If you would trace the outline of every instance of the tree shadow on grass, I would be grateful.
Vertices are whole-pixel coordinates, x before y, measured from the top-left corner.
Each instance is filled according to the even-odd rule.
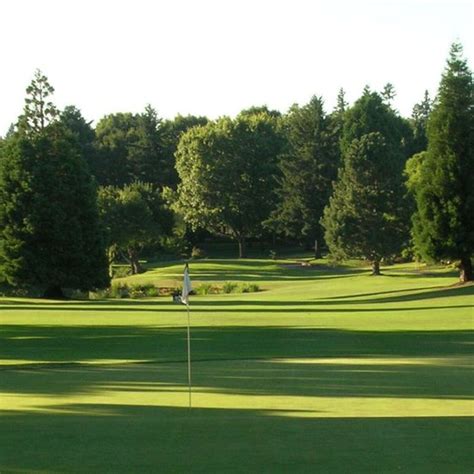
[[[439,418],[431,417],[409,418],[302,419],[285,416],[284,412],[260,410],[198,409],[119,405],[58,405],[56,413],[20,413],[5,417],[0,430],[2,448],[0,467],[2,472],[17,472],[152,473],[210,472],[241,473],[302,473],[329,472],[334,474],[378,472],[441,473],[469,473],[473,464],[470,446],[472,426],[468,417]],[[90,415],[82,413],[89,409]]]
[[[194,384],[198,387],[212,387],[214,392],[269,395],[395,397],[472,398],[474,383],[467,361],[474,340],[472,331],[401,331],[391,332],[347,331],[331,329],[307,329],[272,327],[231,327],[227,328],[194,328],[192,334],[193,364],[195,368]],[[28,364],[17,366],[3,366],[0,391],[7,393],[82,393],[97,390],[98,386],[114,384],[122,389],[143,390],[144,384],[158,392],[170,385],[185,385],[186,341],[184,328],[90,327],[59,328],[55,327],[8,327],[2,335],[0,358],[11,362],[27,360]],[[148,362],[148,364],[87,368],[77,364],[90,362],[106,364],[121,360]]]

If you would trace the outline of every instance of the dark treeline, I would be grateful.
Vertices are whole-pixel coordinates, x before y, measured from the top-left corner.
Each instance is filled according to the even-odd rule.
[[[402,257],[438,261],[459,261],[462,282],[472,280],[471,259],[474,239],[473,154],[473,78],[459,44],[453,44],[435,101],[425,93],[409,118],[401,117],[391,104],[396,92],[390,83],[380,92],[365,88],[356,103],[348,105],[341,88],[334,111],[326,111],[322,97],[315,96],[305,105],[293,105],[285,115],[264,106],[244,110],[235,118],[225,117],[212,121],[205,117],[183,116],[164,121],[150,105],[140,114],[118,113],[105,116],[94,126],[72,105],[59,112],[51,100],[54,89],[39,70],[27,90],[24,112],[0,143],[0,281],[14,288],[41,287],[47,295],[59,295],[62,288],[95,289],[109,285],[109,264],[126,258],[134,274],[141,271],[139,259],[143,251],[188,254],[201,235],[230,237],[238,244],[240,257],[245,257],[248,240],[293,242],[314,250],[316,258],[326,249],[333,259],[362,258],[371,263],[374,275],[380,273],[380,264]]]

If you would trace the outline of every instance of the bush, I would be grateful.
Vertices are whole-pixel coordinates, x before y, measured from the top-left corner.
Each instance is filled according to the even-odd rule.
[[[108,291],[108,295],[105,295],[105,297],[116,298],[128,298],[130,295],[130,293],[128,285],[123,283],[118,283],[120,284],[113,284]]]
[[[248,284],[243,284],[242,287],[242,293],[251,293],[260,291],[260,287],[256,284],[254,283],[250,283]]]
[[[150,283],[144,283],[140,284],[135,284],[130,286],[129,293],[131,298],[154,297],[159,295],[159,289],[154,284]]]
[[[217,294],[219,293],[219,289],[211,284],[209,283],[202,283],[196,290],[196,294],[200,295]]]
[[[227,294],[236,292],[238,288],[238,286],[236,283],[230,282],[225,282],[222,287],[222,291]]]

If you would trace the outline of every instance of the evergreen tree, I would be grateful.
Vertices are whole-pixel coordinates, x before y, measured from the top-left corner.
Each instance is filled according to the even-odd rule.
[[[390,82],[385,85],[381,94],[383,100],[386,105],[391,106],[392,103],[396,95],[395,87]]]
[[[339,147],[330,128],[330,121],[324,111],[322,98],[313,97],[309,103],[303,107],[293,106],[285,120],[285,132],[288,143],[288,151],[281,157],[280,166],[282,177],[278,191],[279,199],[279,205],[272,213],[271,217],[267,223],[279,231],[304,243],[309,247],[314,247],[316,257],[320,257],[320,251],[323,240],[323,232],[320,223],[324,208],[328,204],[332,181],[336,178],[339,154]]]
[[[366,259],[372,263],[373,274],[379,274],[381,259],[396,255],[407,236],[406,217],[404,210],[404,195],[402,173],[406,157],[404,139],[409,132],[407,125],[382,99],[379,95],[366,89],[361,97],[347,113],[342,141],[343,161],[329,204],[325,209],[322,224],[325,229],[325,239],[331,253],[335,258],[345,258],[354,257]]]
[[[426,150],[428,142],[427,137],[427,126],[432,107],[432,100],[430,99],[428,91],[426,90],[422,101],[414,106],[412,111],[411,122],[413,130],[413,148],[411,154],[413,155]]]
[[[1,150],[0,171],[0,274],[6,282],[13,286],[22,287],[34,286],[43,289],[46,296],[62,296],[62,288],[76,288],[85,290],[104,287],[108,284],[107,263],[96,202],[96,190],[76,138],[50,113],[55,107],[30,107],[37,97],[46,98],[53,89],[44,77],[39,83],[36,76],[28,91],[24,115],[20,119],[17,131],[8,138]]]
[[[92,122],[86,120],[82,115],[80,110],[74,106],[66,106],[64,110],[59,113],[59,120],[64,126],[76,139],[80,148],[82,156],[87,163],[91,171],[91,173],[96,162],[95,137],[95,132],[91,124]]]
[[[48,124],[54,122],[58,116],[59,112],[57,108],[49,98],[54,93],[54,89],[50,84],[46,76],[38,69],[36,70],[32,81],[26,90],[27,96],[26,95],[23,115],[19,116],[18,127],[23,133],[28,134],[37,133],[43,131]]]
[[[413,234],[417,249],[425,258],[434,260],[449,259],[456,259],[460,261],[460,280],[464,282],[472,280],[472,265],[471,258],[474,246],[474,188],[473,184],[474,168],[474,87],[472,73],[462,55],[462,45],[453,43],[446,68],[442,76],[437,97],[430,116],[427,129],[428,145],[427,152],[417,167],[411,166],[418,174],[415,180],[416,186],[411,186],[417,205],[417,211],[413,220]]]

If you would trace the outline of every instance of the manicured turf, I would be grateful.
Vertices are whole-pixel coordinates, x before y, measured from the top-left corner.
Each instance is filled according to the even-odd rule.
[[[208,260],[190,265],[194,287],[203,282],[255,282],[264,290],[257,293],[199,296],[192,297],[193,409],[189,411],[187,393],[185,307],[172,304],[168,298],[60,302],[12,298],[0,299],[1,336],[0,345],[0,472],[169,473],[191,472],[254,473],[472,473],[474,466],[472,447],[474,441],[473,416],[472,337],[474,286],[456,286],[456,275],[441,269],[428,272],[413,265],[388,267],[383,277],[370,277],[365,269],[350,267],[335,269],[318,262],[312,267],[300,267],[287,261],[253,260]],[[182,264],[165,264],[127,281],[152,281],[169,287],[180,283]]]

